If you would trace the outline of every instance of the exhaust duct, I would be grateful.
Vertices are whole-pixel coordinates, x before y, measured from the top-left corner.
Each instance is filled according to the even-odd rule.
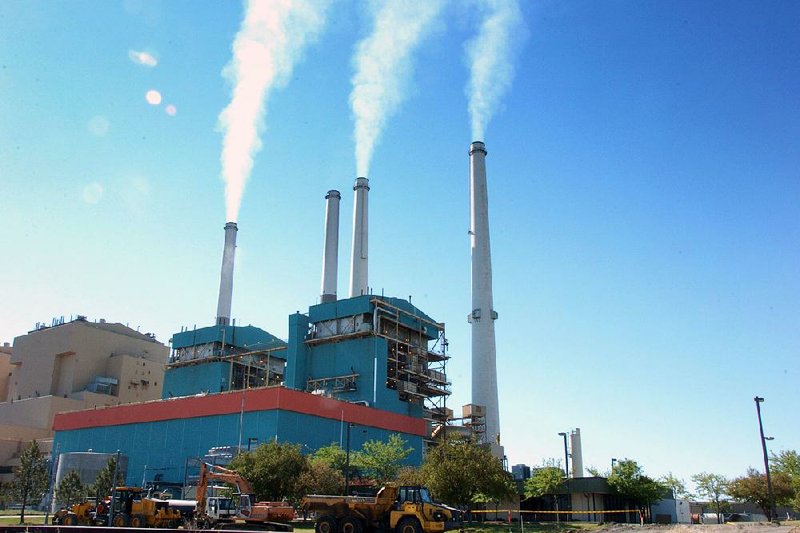
[[[218,303],[217,314],[217,325],[230,325],[233,281],[234,260],[238,228],[236,222],[229,222],[224,226],[225,234],[225,238],[222,262]]]
[[[368,294],[368,202],[369,180],[364,177],[358,177],[355,181],[354,188],[353,231],[351,265],[350,276],[350,297]]]
[[[321,288],[321,303],[337,301],[338,254],[339,228],[339,212],[341,195],[339,191],[335,190],[329,190],[325,197],[326,201],[325,226]]]
[[[472,403],[485,406],[485,442],[491,445],[493,453],[501,457],[499,415],[496,361],[495,329],[494,322],[498,316],[493,307],[492,274],[488,215],[488,199],[485,160],[487,153],[484,143],[479,141],[472,143],[469,150],[470,160],[470,223],[472,311],[468,319],[471,324],[472,356]]]

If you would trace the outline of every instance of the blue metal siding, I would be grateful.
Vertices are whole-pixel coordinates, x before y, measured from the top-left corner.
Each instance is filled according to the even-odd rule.
[[[170,368],[165,373],[162,394],[162,398],[185,396],[197,394],[204,391],[210,393],[222,392],[229,390],[230,368],[232,363],[225,361],[218,361]]]
[[[218,342],[248,350],[254,350],[269,349],[286,345],[286,343],[263,329],[253,326],[211,326],[177,333],[172,335],[172,349],[178,349],[203,344]]]
[[[128,474],[125,483],[140,486],[147,466],[147,479],[151,480],[156,473],[160,473],[164,481],[184,483],[187,460],[205,456],[210,448],[220,446],[237,446],[239,442],[239,414],[213,416],[56,432],[54,445],[61,453],[91,449],[96,452],[114,452],[118,450],[129,458]],[[282,410],[244,412],[241,433],[243,447],[247,444],[248,438],[255,437],[260,444],[272,440],[301,444],[304,453],[310,453],[323,446],[335,443],[345,446],[346,426],[339,421]],[[351,430],[351,450],[359,450],[367,440],[387,440],[392,432],[374,427],[354,426]],[[423,438],[413,435],[401,434],[413,451],[405,464],[418,466],[422,460]],[[197,472],[190,467],[190,473]]]

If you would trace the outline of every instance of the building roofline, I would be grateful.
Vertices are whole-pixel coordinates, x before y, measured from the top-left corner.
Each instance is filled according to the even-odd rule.
[[[288,411],[425,437],[427,433],[427,422],[422,419],[299,391],[281,386],[275,386],[175,398],[62,413],[55,415],[53,426],[54,431],[63,431],[172,420],[273,410]]]

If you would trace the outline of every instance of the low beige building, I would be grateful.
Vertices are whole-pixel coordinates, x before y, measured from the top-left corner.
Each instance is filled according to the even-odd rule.
[[[0,373],[6,378],[0,381],[0,392],[6,391],[0,406],[0,482],[8,480],[19,453],[26,444],[36,438],[43,450],[49,450],[54,417],[57,413],[103,406],[146,401],[161,398],[165,364],[169,354],[168,347],[157,341],[153,335],[140,333],[120,323],[92,322],[80,317],[76,320],[54,326],[40,328],[14,339],[13,349],[0,353]]]

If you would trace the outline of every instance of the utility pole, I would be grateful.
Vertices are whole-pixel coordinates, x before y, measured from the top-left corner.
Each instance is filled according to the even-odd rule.
[[[754,399],[756,406],[763,454],[768,490],[768,495],[770,502],[770,514],[767,521],[773,522],[776,516],[775,502],[770,472],[768,455],[761,416],[760,404],[764,402],[764,398],[756,396]]]

